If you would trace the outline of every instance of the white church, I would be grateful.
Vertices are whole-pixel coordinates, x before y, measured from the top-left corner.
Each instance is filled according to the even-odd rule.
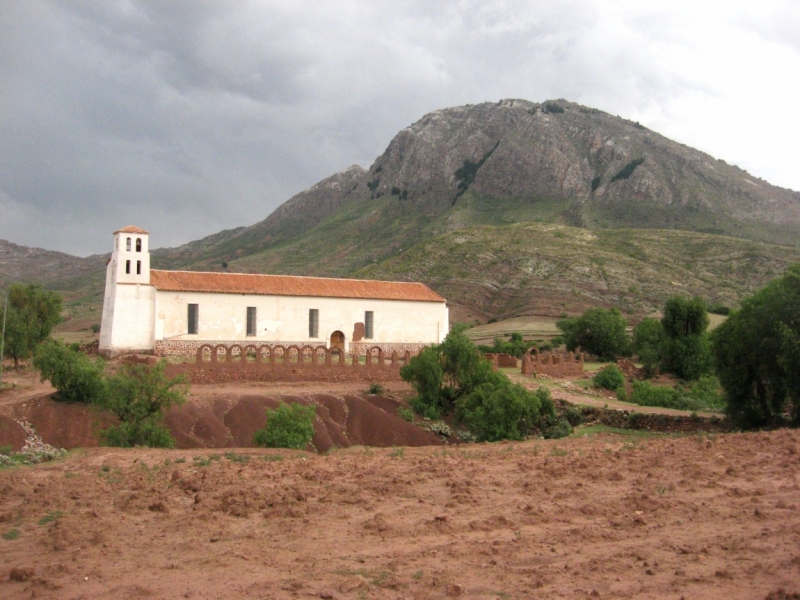
[[[446,300],[421,283],[233,273],[154,270],[150,268],[149,233],[137,227],[129,226],[114,232],[114,246],[107,268],[99,347],[101,354],[108,356],[130,353],[146,353],[160,355],[192,355],[204,344],[252,344],[338,347],[346,352],[363,353],[369,348],[379,346],[385,351],[418,351],[422,346],[441,342],[450,329]]]

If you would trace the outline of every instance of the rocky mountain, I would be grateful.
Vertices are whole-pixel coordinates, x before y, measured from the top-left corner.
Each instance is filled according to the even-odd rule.
[[[0,239],[0,289],[12,283],[19,281],[53,284],[69,279],[86,275],[103,268],[106,257],[98,255],[82,258],[63,253],[36,248],[22,246]]]
[[[653,228],[697,231],[793,245],[800,239],[800,193],[771,185],[734,166],[666,138],[633,122],[563,100],[534,103],[518,99],[434,111],[397,134],[367,172],[354,165],[289,200],[262,222],[224,235],[160,254],[159,263],[167,267],[188,262],[195,268],[221,268],[223,261],[245,270],[342,275],[382,260],[434,235],[477,225],[496,225],[532,221],[552,222],[587,228]]]

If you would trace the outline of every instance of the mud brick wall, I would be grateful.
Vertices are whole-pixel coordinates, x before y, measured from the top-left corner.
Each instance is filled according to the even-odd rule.
[[[400,381],[400,368],[410,360],[412,354],[409,350],[400,355],[396,350],[386,354],[379,346],[372,346],[365,350],[365,362],[361,363],[357,354],[349,356],[342,351],[309,345],[302,346],[219,344],[202,344],[196,349],[195,363],[173,363],[168,366],[167,373],[171,376],[185,374],[192,383],[225,383],[237,381],[262,381],[266,382],[289,381],[355,382]]]
[[[567,354],[560,354],[552,353],[541,355],[536,348],[530,348],[523,357],[521,370],[523,375],[529,375],[544,374],[554,377],[560,377],[579,376],[583,374],[584,370],[584,354],[581,353],[576,356],[572,351]]]
[[[485,357],[491,361],[496,368],[514,368],[518,367],[517,358],[507,353],[486,353]]]

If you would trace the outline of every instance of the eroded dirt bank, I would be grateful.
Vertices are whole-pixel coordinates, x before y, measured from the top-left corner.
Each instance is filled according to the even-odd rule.
[[[209,451],[92,448],[76,451],[58,462],[0,472],[0,528],[7,539],[0,537],[0,598],[42,598],[444,598],[448,592],[467,598],[578,597],[637,598],[761,598],[780,587],[800,592],[800,431],[636,439],[612,436],[505,444],[393,449],[350,448],[322,455],[286,451],[242,450],[210,460]]]
[[[316,405],[315,434],[311,444],[320,452],[325,452],[334,447],[348,447],[352,445],[389,446],[417,446],[442,444],[441,438],[401,419],[397,412],[409,387],[403,383],[387,384],[387,392],[381,395],[366,394],[362,384],[340,384],[334,393],[324,393],[325,385],[313,384],[275,385],[254,384],[207,386],[192,386],[188,402],[169,411],[165,420],[179,448],[223,448],[254,447],[253,434],[266,423],[266,409],[275,407],[281,401]],[[80,404],[56,402],[46,395],[20,397],[14,403],[11,392],[6,392],[0,405],[0,445],[8,445],[19,451],[26,437],[16,419],[26,419],[47,444],[66,449],[101,446],[100,432],[115,420],[113,416],[94,407]]]

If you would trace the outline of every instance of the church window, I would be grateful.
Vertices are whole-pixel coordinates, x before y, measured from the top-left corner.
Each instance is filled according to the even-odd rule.
[[[137,238],[136,241],[136,252],[141,252],[142,250],[142,242],[141,238]]]
[[[256,307],[247,307],[247,314],[246,312],[247,320],[247,336],[256,336]]]
[[[188,304],[188,334],[198,334],[199,304]]]
[[[137,261],[136,272],[137,275],[141,275],[141,261]]]
[[[131,262],[132,261],[128,260],[126,262],[125,272],[126,274],[130,274],[131,272]]]
[[[374,336],[373,328],[374,320],[374,315],[373,311],[365,311],[365,321],[364,319],[365,327],[365,333],[364,335],[365,339],[372,339]]]
[[[127,238],[126,243],[126,249],[127,251],[131,251],[131,238]]]
[[[318,333],[319,329],[319,309],[309,309],[309,338],[315,338],[319,337]]]

